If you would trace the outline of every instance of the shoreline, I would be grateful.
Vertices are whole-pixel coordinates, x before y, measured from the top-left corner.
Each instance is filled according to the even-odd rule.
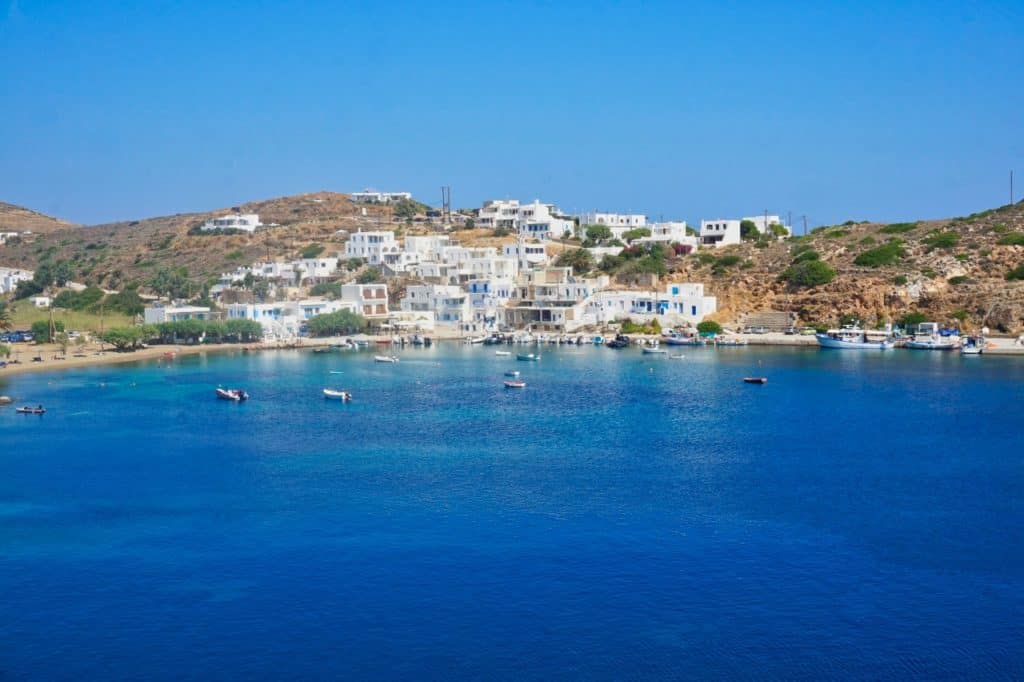
[[[18,360],[17,364],[9,364],[0,370],[0,378],[24,374],[48,372],[164,359],[168,353],[174,353],[176,357],[210,353],[219,354],[233,351],[240,352],[262,352],[280,350],[304,350],[334,345],[342,342],[342,337],[326,337],[314,339],[301,339],[301,343],[170,345],[152,346],[128,352],[119,352],[90,344],[61,359],[59,355],[59,347],[54,344],[33,345],[25,347],[12,346],[12,358]],[[770,333],[761,335],[737,334],[730,337],[745,340],[749,346],[775,347],[818,347],[814,337]],[[1024,346],[1015,346],[1013,338],[994,337],[990,339],[984,354],[996,356],[1024,356]],[[390,347],[390,344],[376,344],[378,340],[392,338],[387,336],[367,337],[373,347]],[[461,337],[436,339],[435,343],[462,343]],[[32,362],[33,357],[44,358],[39,362]],[[634,338],[647,338],[635,334]]]

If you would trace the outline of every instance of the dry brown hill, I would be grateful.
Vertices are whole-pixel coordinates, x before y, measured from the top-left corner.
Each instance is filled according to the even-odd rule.
[[[893,321],[912,311],[920,311],[937,321],[1016,332],[1024,329],[1024,281],[1006,279],[1007,272],[1024,265],[1024,202],[959,218],[890,225],[874,223],[850,223],[818,229],[805,237],[762,244],[746,243],[714,251],[715,261],[702,254],[681,258],[673,267],[680,276],[692,281],[703,281],[718,300],[720,321],[737,321],[747,313],[770,309],[796,312],[804,323],[836,323],[841,315],[856,315],[866,323]],[[838,273],[831,282],[816,287],[796,288],[778,279],[801,250],[812,251]],[[896,253],[891,263],[869,266],[862,254],[871,251],[885,261],[885,249]]]
[[[161,268],[184,268],[195,281],[208,281],[223,272],[262,258],[298,255],[305,246],[320,245],[328,255],[342,248],[346,237],[337,230],[372,229],[389,218],[389,208],[380,206],[364,206],[351,203],[347,195],[330,192],[317,192],[229,206],[208,212],[183,214],[54,231],[40,236],[32,243],[6,247],[0,255],[5,265],[33,268],[43,259],[55,263],[66,259],[73,264],[76,280],[115,289],[132,282],[144,284]],[[233,212],[258,213],[263,224],[276,223],[280,226],[250,234],[189,234],[192,230],[211,218]]]
[[[23,232],[27,231],[37,234],[43,234],[55,231],[78,227],[78,225],[19,206],[0,201],[0,232],[12,231]]]

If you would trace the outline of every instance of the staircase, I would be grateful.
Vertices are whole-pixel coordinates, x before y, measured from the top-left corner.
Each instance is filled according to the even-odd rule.
[[[743,328],[750,327],[763,327],[772,332],[783,332],[788,328],[795,325],[797,317],[795,313],[772,311],[769,310],[750,313],[744,316],[740,321]]]

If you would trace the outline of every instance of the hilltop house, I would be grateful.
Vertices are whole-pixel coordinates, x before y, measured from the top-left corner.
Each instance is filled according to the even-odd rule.
[[[19,282],[31,280],[34,275],[34,271],[19,269],[0,267],[0,294],[11,293],[15,290]]]
[[[700,245],[719,247],[741,243],[740,220],[730,219],[701,220],[700,239]]]
[[[371,265],[379,266],[385,262],[386,255],[399,253],[400,249],[395,239],[394,231],[360,231],[350,235],[345,247],[345,254],[347,258],[361,258]]]
[[[614,239],[622,239],[624,233],[631,230],[647,226],[647,219],[645,215],[639,214],[621,214],[592,211],[582,214],[579,218],[581,229],[588,225],[601,225],[610,228]]]
[[[386,318],[389,310],[387,285],[379,283],[372,284],[344,284],[341,288],[341,300],[355,304],[355,312],[371,320]]]
[[[258,214],[232,214],[209,220],[199,228],[203,231],[240,231],[252,233],[261,225]]]
[[[360,192],[354,192],[350,194],[351,201],[355,203],[386,204],[406,200],[412,200],[412,194],[408,192],[381,192],[370,189],[366,189]]]
[[[494,200],[486,201],[478,212],[477,226],[494,229],[501,228],[518,232],[521,236],[541,240],[561,237],[566,232],[574,232],[575,222],[560,213],[554,204],[545,204],[537,200],[528,204],[523,204],[514,200]]]

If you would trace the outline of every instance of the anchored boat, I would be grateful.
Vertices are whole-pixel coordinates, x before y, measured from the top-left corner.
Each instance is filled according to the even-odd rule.
[[[217,398],[223,400],[238,402],[241,402],[249,399],[249,395],[244,389],[225,389],[219,387],[215,389]]]
[[[334,400],[339,400],[343,402],[352,402],[352,394],[348,391],[323,388],[323,394],[325,399]]]
[[[825,333],[819,333],[815,334],[819,344],[823,348],[869,350],[879,350],[890,349],[894,347],[894,343],[890,337],[888,331],[882,330],[864,330],[855,325],[850,325],[842,328],[829,330]]]
[[[525,388],[526,385],[525,381],[519,380],[507,380],[503,382],[505,388]]]

